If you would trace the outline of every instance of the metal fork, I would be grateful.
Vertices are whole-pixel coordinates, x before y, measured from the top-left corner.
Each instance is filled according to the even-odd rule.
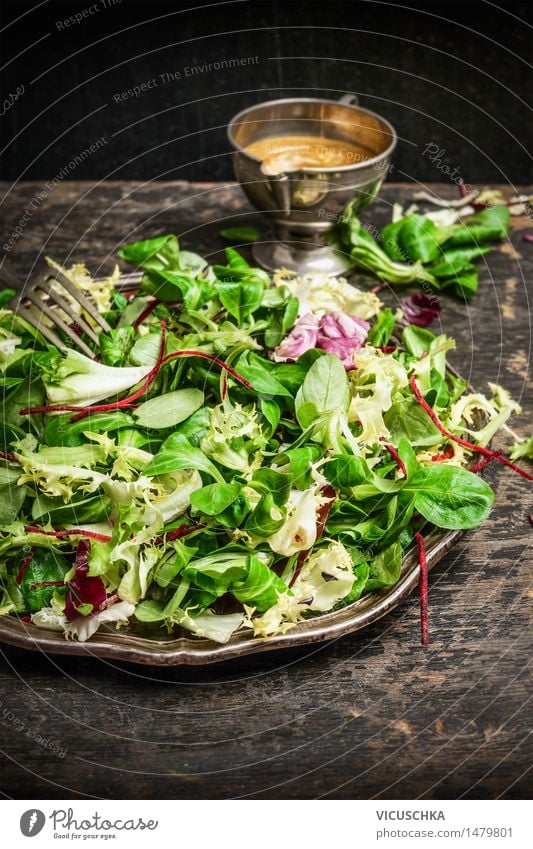
[[[55,326],[63,331],[77,348],[90,358],[94,358],[95,354],[76,332],[73,326],[68,324],[58,313],[58,308],[66,315],[85,333],[92,342],[98,344],[98,334],[82,314],[74,312],[72,304],[53,288],[50,281],[56,280],[79,305],[84,314],[93,320],[101,331],[109,332],[111,327],[98,311],[95,305],[59,270],[55,269],[48,274],[31,282],[23,283],[4,263],[0,267],[0,283],[15,290],[16,294],[9,303],[14,312],[36,329],[50,342],[60,349],[68,348],[61,339],[47,324],[43,323],[43,316],[47,317]],[[124,274],[117,288],[121,289],[137,285],[141,276],[138,273]]]

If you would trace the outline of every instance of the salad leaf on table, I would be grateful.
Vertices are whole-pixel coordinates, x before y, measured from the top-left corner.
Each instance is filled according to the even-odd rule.
[[[477,292],[478,274],[473,261],[491,250],[486,244],[503,240],[508,234],[510,215],[509,209],[504,206],[489,207],[454,224],[437,225],[431,217],[410,213],[384,227],[377,239],[361,224],[355,212],[355,202],[351,202],[328,238],[353,261],[354,268],[359,268],[392,285],[428,284],[437,291],[449,290],[457,296],[467,299]]]

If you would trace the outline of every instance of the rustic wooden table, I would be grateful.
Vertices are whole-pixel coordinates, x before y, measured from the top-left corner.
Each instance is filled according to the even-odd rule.
[[[314,798],[516,798],[528,795],[528,627],[528,549],[533,531],[529,518],[533,505],[529,484],[502,467],[490,468],[488,478],[496,490],[496,506],[487,525],[468,534],[432,572],[430,582],[430,647],[425,651],[419,644],[418,602],[415,596],[366,631],[331,643],[209,668],[160,670],[113,664],[91,657],[89,644],[86,658],[51,657],[2,646],[0,712],[3,758],[2,793],[14,798]],[[213,258],[223,248],[217,230],[225,222],[258,222],[236,185],[174,183],[62,183],[51,189],[36,182],[4,187],[2,242],[14,237],[13,263],[26,273],[47,254],[62,262],[85,260],[95,272],[101,263],[108,267],[120,242],[170,232],[179,233],[183,243]],[[533,272],[533,246],[520,238],[532,222],[525,217],[513,219],[511,238],[482,261],[480,292],[469,305],[443,298],[442,327],[459,341],[453,363],[483,391],[488,381],[502,382],[525,407],[531,332],[527,285]],[[412,188],[389,184],[364,217],[381,227],[389,218],[392,202],[409,200]],[[431,186],[442,196],[455,196],[456,186]],[[515,426],[523,436],[532,428],[526,417]]]

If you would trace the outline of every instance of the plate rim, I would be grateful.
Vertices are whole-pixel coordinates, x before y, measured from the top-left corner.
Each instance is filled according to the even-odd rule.
[[[147,666],[171,667],[176,666],[204,666],[258,653],[286,649],[343,637],[362,629],[380,619],[402,602],[418,584],[420,572],[416,548],[413,544],[403,555],[401,577],[395,584],[378,591],[364,595],[354,603],[336,611],[327,612],[300,622],[284,634],[263,638],[248,635],[247,631],[240,631],[232,635],[228,643],[218,644],[210,640],[184,636],[162,640],[133,634],[105,626],[85,642],[66,639],[62,632],[44,629],[7,614],[0,617],[0,642],[19,648],[53,654],[104,658]],[[444,530],[426,523],[430,530],[425,536],[428,572],[465,534],[467,530]],[[117,290],[139,284],[142,273],[122,270],[116,285]],[[459,378],[458,372],[448,364],[447,370]],[[473,392],[473,387],[468,383],[468,389]],[[402,343],[393,337],[397,345]]]
[[[418,586],[420,571],[415,547],[411,547],[404,556],[400,581],[388,588],[365,596],[340,610],[323,614],[303,621],[284,634],[266,638],[248,637],[245,631],[237,632],[226,644],[217,644],[210,640],[183,636],[162,641],[127,633],[119,630],[100,630],[87,641],[67,640],[63,633],[44,629],[8,615],[0,617],[0,642],[17,647],[45,653],[102,658],[148,666],[170,667],[177,666],[203,666],[263,652],[291,648],[346,636],[374,623],[400,604]],[[464,530],[443,531],[434,527],[426,536],[427,560],[428,570],[432,569],[465,534]]]

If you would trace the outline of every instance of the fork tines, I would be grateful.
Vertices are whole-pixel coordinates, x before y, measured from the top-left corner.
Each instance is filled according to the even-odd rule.
[[[86,318],[90,318],[103,332],[109,332],[111,328],[98,311],[95,305],[59,270],[55,270],[45,277],[23,285],[4,264],[0,268],[0,281],[15,289],[17,294],[12,300],[12,306],[18,315],[34,327],[50,342],[60,349],[66,348],[64,343],[43,319],[43,315],[70,339],[76,347],[89,357],[94,358],[94,352],[80,337],[77,330],[83,331],[92,342],[98,343],[98,334]],[[55,280],[81,308],[80,313],[74,311],[72,303],[59,292],[57,287],[51,284]],[[67,323],[65,317],[71,320],[71,324]]]

